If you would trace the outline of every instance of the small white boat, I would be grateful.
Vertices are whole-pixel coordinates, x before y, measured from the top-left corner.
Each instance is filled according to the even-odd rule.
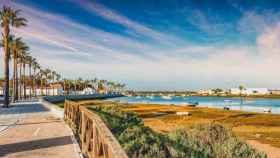
[[[192,114],[189,112],[176,112],[176,115],[183,116],[184,115],[188,116]]]
[[[264,113],[271,113],[272,109],[270,108],[266,109],[264,109]]]
[[[230,110],[230,107],[226,106],[224,106],[223,109],[226,110]]]
[[[170,96],[162,96],[163,99],[168,99],[169,100],[173,98]]]
[[[140,96],[135,97],[138,99],[139,99],[142,97]]]

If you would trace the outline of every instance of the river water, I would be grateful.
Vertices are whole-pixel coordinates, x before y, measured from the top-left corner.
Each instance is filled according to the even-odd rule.
[[[278,114],[280,114],[280,99],[258,98],[244,98],[242,102],[241,99],[237,97],[236,98],[224,97],[219,97],[197,96],[184,96],[186,97],[180,96],[169,97],[153,96],[141,97],[137,96],[139,97],[123,97],[111,99],[112,100],[117,100],[122,102],[133,103],[138,103],[159,104],[167,104],[182,105],[186,105],[192,103],[198,103],[198,107],[208,107],[221,108],[228,107],[232,110],[239,110],[255,112],[264,112],[270,110],[271,110],[271,113]]]

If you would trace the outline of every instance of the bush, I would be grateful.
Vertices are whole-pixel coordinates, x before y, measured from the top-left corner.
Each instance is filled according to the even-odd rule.
[[[101,117],[105,122],[112,132],[117,136],[121,134],[124,130],[130,127],[137,126],[142,126],[144,125],[142,120],[139,118],[138,118],[136,114],[131,112],[125,112],[116,107],[90,107],[90,109],[95,111],[98,112]]]
[[[174,131],[169,134],[170,144],[170,150],[173,157],[180,158],[187,157],[224,158],[264,158],[267,156],[263,153],[259,153],[249,145],[247,143],[243,142],[236,137],[232,132],[232,131],[219,124],[200,124],[187,129],[179,129]]]
[[[118,138],[119,141],[122,145],[124,149],[127,153],[129,157],[134,158],[166,158],[171,157],[170,155],[167,147],[165,141],[166,138],[159,134],[151,130],[150,128],[142,126],[136,127],[138,126],[135,126],[131,128],[127,128]]]

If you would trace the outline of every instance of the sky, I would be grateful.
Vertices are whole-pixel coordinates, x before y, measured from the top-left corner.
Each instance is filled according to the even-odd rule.
[[[250,87],[280,88],[280,75],[278,71],[280,67],[280,0],[256,0],[252,1],[236,0],[136,0],[49,0],[36,1],[32,0],[0,0],[1,9],[5,5],[21,10],[20,15],[28,19],[28,26],[23,28],[12,28],[12,33],[23,38],[30,47],[32,56],[36,58],[43,67],[52,69],[61,73],[63,77],[74,79],[80,77],[87,79],[95,77],[126,83],[129,89],[140,90],[183,90],[209,88],[227,88],[236,87],[241,84]],[[3,76],[3,49],[0,50],[0,75]]]

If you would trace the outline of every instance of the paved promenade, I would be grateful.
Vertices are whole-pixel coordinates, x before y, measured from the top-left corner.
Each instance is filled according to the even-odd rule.
[[[12,105],[13,107],[7,109],[5,108],[0,108],[0,157],[9,158],[66,158],[78,158],[79,156],[77,148],[77,144],[73,143],[73,137],[71,131],[61,119],[54,117],[50,111],[44,107],[38,102],[27,102],[23,103],[19,103]]]

